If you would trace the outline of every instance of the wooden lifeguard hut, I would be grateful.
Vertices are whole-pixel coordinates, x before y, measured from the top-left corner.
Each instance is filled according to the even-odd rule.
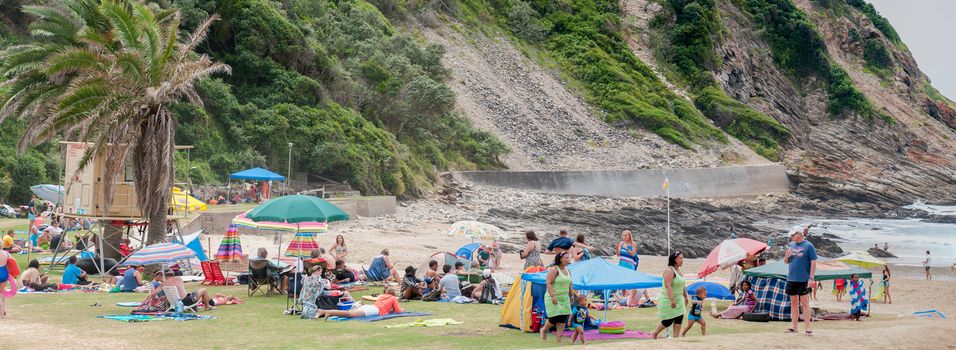
[[[132,168],[132,163],[120,164],[120,173],[113,177],[111,203],[106,203],[105,187],[108,167],[105,150],[91,155],[85,165],[80,167],[83,159],[92,143],[61,141],[60,144],[64,147],[63,170],[64,193],[58,215],[78,220],[89,220],[94,223],[84,236],[92,235],[96,225],[104,228],[106,224],[126,227],[126,236],[133,240],[145,242],[145,226],[149,224],[139,208],[137,194],[135,190]],[[182,241],[180,220],[190,217],[188,205],[183,211],[170,203],[168,209],[167,222],[171,222],[175,228],[172,233],[174,237]],[[99,264],[98,269],[105,274],[103,253],[104,239],[98,239]],[[177,151],[186,151],[187,155],[192,146],[175,146]],[[130,230],[134,227],[140,227],[138,238]],[[108,147],[127,147],[124,145],[111,145]],[[117,249],[110,241],[109,244],[113,249]]]

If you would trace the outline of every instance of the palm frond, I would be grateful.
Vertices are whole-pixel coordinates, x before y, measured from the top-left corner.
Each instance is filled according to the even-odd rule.
[[[130,48],[136,50],[142,49],[142,42],[140,41],[141,33],[137,27],[137,23],[130,12],[127,6],[111,0],[104,0],[101,6],[103,13],[109,21],[124,47]]]
[[[209,30],[213,23],[219,20],[220,16],[217,14],[213,14],[197,27],[191,35],[184,47],[180,49],[180,55],[179,60],[184,60],[189,53],[193,52],[200,43],[205,40]]]
[[[87,48],[71,48],[51,56],[47,61],[46,73],[49,75],[66,74],[82,70],[103,71],[107,71],[110,66],[106,58],[96,52]]]
[[[75,35],[78,29],[78,25],[72,19],[65,15],[57,9],[46,6],[28,6],[22,8],[23,12],[36,16],[40,18],[29,25],[30,31],[32,35],[58,40],[68,43],[75,43]]]

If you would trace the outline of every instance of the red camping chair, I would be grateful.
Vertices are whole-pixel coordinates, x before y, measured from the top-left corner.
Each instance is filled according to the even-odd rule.
[[[219,262],[213,261],[203,261],[201,265],[205,280],[200,284],[209,285],[226,285],[227,281],[222,273]]]

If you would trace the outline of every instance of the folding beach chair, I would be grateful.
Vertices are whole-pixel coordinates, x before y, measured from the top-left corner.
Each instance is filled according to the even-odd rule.
[[[212,285],[217,286],[222,285],[226,285],[227,281],[222,273],[219,263],[214,261],[205,261],[201,263],[202,270],[204,277],[204,281],[200,284],[207,285]]]
[[[169,306],[166,312],[173,312],[175,309],[177,303],[182,300],[182,296],[179,295],[178,289],[174,286],[163,286],[162,289],[168,302]],[[196,308],[200,302],[197,299],[193,304],[189,305],[184,305],[183,311],[196,312]]]
[[[249,271],[248,296],[253,296],[256,292],[260,292],[263,295],[268,296],[279,293],[278,279],[269,273],[269,260],[249,260]]]

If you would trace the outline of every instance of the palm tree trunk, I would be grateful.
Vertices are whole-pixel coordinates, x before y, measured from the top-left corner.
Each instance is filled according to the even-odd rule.
[[[149,223],[147,232],[146,245],[149,245],[163,241],[166,237],[166,222],[167,214],[165,210],[159,210],[158,213],[149,216],[148,220]]]
[[[118,249],[123,233],[123,227],[108,223],[103,226],[102,238],[103,240],[103,257],[113,259],[119,261],[123,258]]]

